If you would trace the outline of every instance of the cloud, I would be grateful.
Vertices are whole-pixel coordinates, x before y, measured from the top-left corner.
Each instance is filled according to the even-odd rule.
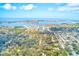
[[[4,4],[4,5],[0,7],[0,8],[4,8],[6,10],[16,10],[17,8],[23,10],[31,10],[36,7],[38,7],[33,5],[33,4],[24,5],[17,7],[10,4]]]
[[[30,4],[26,5],[20,6],[20,9],[27,10],[32,10],[35,6],[33,4]]]
[[[67,6],[72,7],[78,7],[79,5],[79,3],[68,3]]]
[[[12,10],[10,9],[15,10],[16,10],[16,6],[12,6],[11,4],[5,4],[5,6],[4,4],[2,8],[6,9],[7,10]]]
[[[15,10],[17,9],[16,6],[12,6],[12,9]]]
[[[59,11],[65,11],[65,7],[60,7],[56,9]]]
[[[61,6],[56,9],[59,11],[79,11],[79,3],[67,3],[65,6]]]
[[[6,4],[2,7],[7,10],[11,9],[11,4]]]
[[[62,7],[57,9],[59,10],[57,11],[78,11],[79,9],[78,7],[74,8],[68,7]]]
[[[47,9],[49,10],[47,11],[53,11],[55,9],[51,7]]]

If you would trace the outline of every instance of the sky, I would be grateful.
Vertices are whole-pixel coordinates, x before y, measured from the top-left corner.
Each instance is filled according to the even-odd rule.
[[[70,19],[79,20],[79,3],[0,3],[0,18],[55,18],[66,19]]]

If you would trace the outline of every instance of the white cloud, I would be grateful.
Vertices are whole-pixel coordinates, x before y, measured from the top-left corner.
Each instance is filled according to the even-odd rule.
[[[51,7],[47,9],[49,10],[47,11],[53,11],[55,9]]]
[[[15,10],[17,9],[16,6],[13,6],[12,9]]]
[[[31,10],[36,7],[38,7],[33,5],[34,4],[29,4],[27,5],[19,6],[19,9],[26,10]],[[17,8],[17,7],[10,4],[5,4],[1,7],[0,8],[3,8],[7,10],[16,10]]]
[[[27,5],[21,6],[20,9],[28,10],[32,10],[35,6],[33,4],[29,4]]]
[[[16,6],[12,6],[11,4],[6,4],[1,8],[3,8],[7,10],[12,10],[10,9],[15,10],[16,10]]]
[[[61,6],[56,9],[59,11],[79,11],[79,3],[67,3],[66,5],[61,7]]]
[[[79,5],[79,3],[68,3],[67,6],[72,7],[78,7]]]
[[[7,10],[11,9],[11,4],[6,4],[2,7]]]
[[[61,11],[79,11],[79,8],[77,7],[71,8],[73,7],[61,7],[56,10]]]
[[[65,11],[65,7],[60,7],[56,9],[59,11]]]

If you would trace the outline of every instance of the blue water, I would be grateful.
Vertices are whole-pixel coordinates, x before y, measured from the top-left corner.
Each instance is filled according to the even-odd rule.
[[[79,20],[71,19],[66,19],[54,18],[0,18],[0,21],[12,21],[25,20],[58,20],[71,21],[76,21],[77,22],[78,21],[79,23]]]
[[[28,25],[26,26],[33,25],[34,24],[35,26],[35,24],[38,25],[51,24],[64,24],[64,23],[68,24],[75,23],[79,23],[79,20],[70,20],[66,19],[68,20],[64,19],[65,20],[61,19],[51,18],[0,18],[0,22],[3,21],[3,22],[8,21],[17,21],[30,20],[64,20],[62,21],[56,21],[58,22],[54,21],[55,22],[42,21],[31,23],[26,22],[28,23],[23,22],[25,23],[21,22],[23,23],[16,22],[18,23],[0,23],[0,26],[23,26]]]

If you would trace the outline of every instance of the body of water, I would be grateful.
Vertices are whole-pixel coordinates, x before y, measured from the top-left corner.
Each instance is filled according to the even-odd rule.
[[[27,26],[35,24],[33,25],[39,25],[52,24],[66,24],[79,23],[79,20],[64,20],[60,19],[48,18],[0,18],[0,22],[3,22],[1,23],[0,24],[0,26],[25,26],[26,25]],[[27,21],[28,20],[41,20],[37,22],[16,22],[17,21]],[[16,21],[12,23],[6,23],[6,21],[11,21],[9,22]],[[43,20],[44,20],[44,21],[43,22]]]

